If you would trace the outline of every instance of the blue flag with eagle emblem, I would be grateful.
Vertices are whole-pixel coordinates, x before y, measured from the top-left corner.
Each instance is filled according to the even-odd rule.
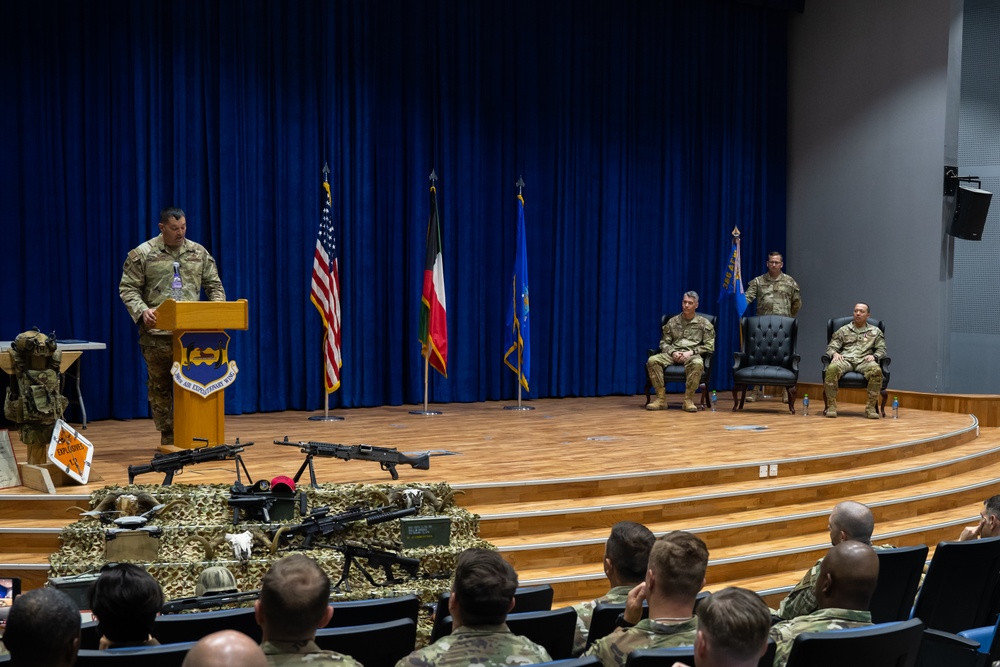
[[[517,244],[516,256],[511,285],[504,343],[505,348],[504,363],[515,372],[519,373],[519,380],[525,391],[529,391],[530,363],[530,341],[529,296],[524,216],[524,198],[519,194],[517,207],[518,211]]]

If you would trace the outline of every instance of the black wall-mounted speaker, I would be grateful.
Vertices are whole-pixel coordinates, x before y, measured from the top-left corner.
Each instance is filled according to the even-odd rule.
[[[969,240],[981,240],[983,230],[985,225],[992,196],[992,193],[979,189],[963,187],[958,187],[956,209],[947,233],[958,238]]]

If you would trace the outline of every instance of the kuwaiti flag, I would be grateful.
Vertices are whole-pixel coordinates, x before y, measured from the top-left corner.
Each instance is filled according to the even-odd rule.
[[[430,365],[447,378],[447,357],[448,343],[443,258],[436,198],[436,190],[433,184],[430,188],[430,210],[427,234],[427,247],[423,286],[420,325],[420,341],[422,345],[422,353],[428,360]]]

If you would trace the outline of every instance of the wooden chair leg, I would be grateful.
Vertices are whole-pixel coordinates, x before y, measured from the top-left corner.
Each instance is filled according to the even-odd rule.
[[[795,414],[795,404],[797,393],[797,385],[793,385],[786,388],[788,393],[788,404],[789,410],[791,414]]]
[[[884,388],[880,390],[881,398],[881,417],[885,419],[885,408],[888,398],[888,391]]]
[[[704,409],[710,409],[710,401],[708,388],[707,383],[703,382],[698,386],[702,394],[700,402]]]
[[[651,395],[652,386],[647,376],[647,378],[644,389],[645,397],[645,405],[648,405],[651,401]]]

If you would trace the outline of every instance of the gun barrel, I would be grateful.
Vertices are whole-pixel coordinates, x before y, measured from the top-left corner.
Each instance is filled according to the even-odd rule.
[[[384,511],[366,517],[367,525],[374,525],[417,514],[418,509],[413,507],[386,512]]]

